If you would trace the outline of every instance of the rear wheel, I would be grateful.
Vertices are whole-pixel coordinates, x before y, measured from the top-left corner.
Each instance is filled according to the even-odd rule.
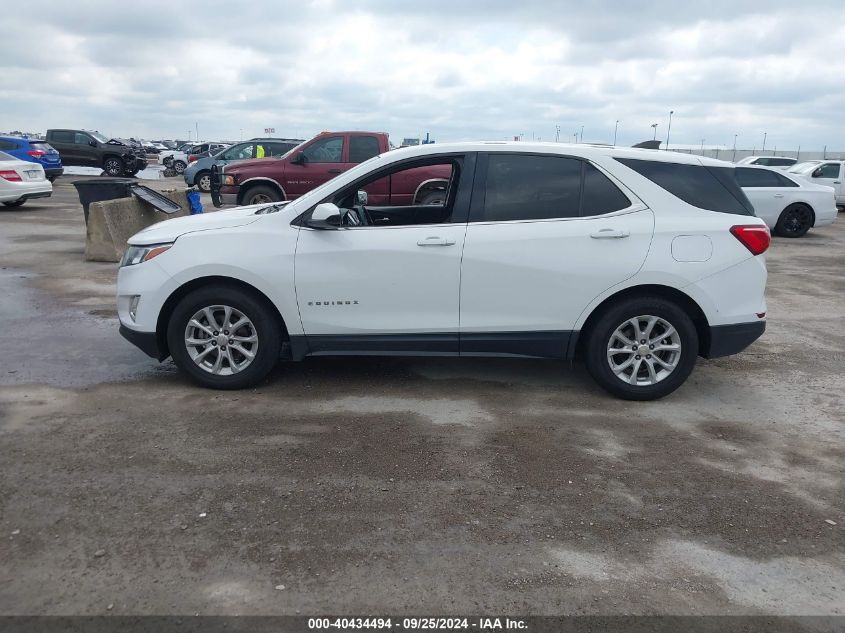
[[[263,185],[258,185],[249,188],[244,195],[242,204],[246,205],[263,204],[282,201],[283,199],[279,192],[272,187]]]
[[[795,204],[788,207],[782,212],[775,227],[775,233],[780,236],[790,238],[796,238],[804,236],[812,226],[813,222],[813,213],[811,209],[805,205],[801,204]]]
[[[211,191],[211,174],[207,171],[203,171],[196,175],[195,182],[199,189],[203,192],[207,193]]]
[[[663,397],[674,391],[687,379],[695,364],[698,352],[698,335],[694,324],[688,314],[673,302],[657,297],[643,297],[623,300],[607,309],[587,334],[585,357],[587,369],[600,386],[618,397],[629,400],[651,400]]]
[[[117,157],[107,157],[103,164],[103,169],[107,175],[114,177],[118,177],[124,174],[125,167],[123,161]]]
[[[25,199],[20,199],[22,200],[18,200],[9,202],[3,202],[4,206],[12,208],[19,207],[23,205],[26,201]]]
[[[185,162],[180,160],[174,160],[171,165],[175,172],[179,175],[183,174],[183,173],[187,166]]]
[[[445,200],[446,194],[445,190],[435,190],[422,195],[419,200],[419,205],[441,205],[445,204]]]
[[[258,383],[272,370],[279,358],[282,338],[282,327],[266,302],[251,293],[229,286],[215,285],[199,289],[185,296],[176,307],[169,321],[167,335],[169,350],[176,364],[191,377],[193,381],[203,386],[218,389],[240,389]]]

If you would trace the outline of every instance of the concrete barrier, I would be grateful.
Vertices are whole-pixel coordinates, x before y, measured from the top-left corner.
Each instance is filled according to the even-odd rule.
[[[184,190],[165,190],[160,193],[182,206],[182,210],[169,215],[157,211],[133,196],[126,198],[91,203],[87,228],[85,256],[88,261],[119,262],[127,247],[128,238],[148,226],[167,219],[189,215],[189,204]]]

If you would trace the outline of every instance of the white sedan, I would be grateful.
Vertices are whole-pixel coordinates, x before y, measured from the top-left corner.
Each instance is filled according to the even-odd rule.
[[[774,168],[755,166],[736,166],[735,173],[737,182],[751,202],[757,215],[778,235],[785,237],[802,237],[811,228],[832,224],[836,220],[837,212],[833,188],[813,183],[803,177]]]
[[[0,201],[7,207],[17,207],[22,205],[30,198],[50,197],[52,193],[52,184],[46,177],[43,167],[37,163],[20,160],[4,152],[0,152]]]

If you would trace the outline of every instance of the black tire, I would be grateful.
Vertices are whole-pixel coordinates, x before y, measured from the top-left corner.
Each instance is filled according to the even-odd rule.
[[[9,202],[3,202],[4,206],[12,208],[14,208],[22,206],[26,201],[26,199],[20,199],[22,200],[18,200]]]
[[[445,204],[446,193],[445,190],[442,191],[436,190],[423,194],[418,203],[420,205],[441,205]]]
[[[119,157],[111,156],[105,158],[103,165],[103,170],[108,176],[115,177],[123,176],[125,171],[125,166],[123,162]]]
[[[187,166],[185,162],[180,160],[173,160],[172,163],[172,167],[178,175],[182,175]]]
[[[176,365],[196,383],[205,387],[225,390],[246,388],[263,380],[276,364],[280,355],[283,329],[272,309],[263,298],[239,288],[221,284],[215,284],[193,291],[179,301],[168,323],[167,336],[169,350]],[[185,339],[186,329],[191,318],[203,308],[216,305],[229,306],[239,311],[253,323],[258,338],[256,355],[250,364],[240,372],[229,375],[217,375],[203,369],[191,358]]]
[[[584,353],[587,369],[599,385],[612,394],[622,399],[643,401],[661,398],[676,390],[689,376],[696,362],[699,346],[699,340],[696,328],[690,316],[680,307],[672,301],[658,297],[636,297],[622,300],[608,307],[586,334]],[[608,356],[608,349],[614,332],[628,320],[640,316],[656,316],[672,326],[677,333],[681,346],[677,363],[672,371],[653,384],[639,385],[623,381],[611,368]],[[647,377],[647,361],[638,355],[633,358],[639,359],[643,378]],[[620,355],[619,364],[628,358],[626,350]],[[655,343],[660,346],[664,339]],[[672,355],[671,351],[661,353]]]
[[[775,233],[781,237],[792,238],[798,238],[804,236],[812,226],[814,221],[814,215],[812,209],[803,204],[798,203],[789,206],[782,212],[775,227]]]
[[[211,175],[210,171],[201,171],[195,175],[194,182],[201,192],[208,193],[211,191]]]
[[[262,185],[254,185],[245,192],[242,199],[242,204],[246,206],[256,204],[262,204],[282,201],[284,199],[277,190],[270,186]]]

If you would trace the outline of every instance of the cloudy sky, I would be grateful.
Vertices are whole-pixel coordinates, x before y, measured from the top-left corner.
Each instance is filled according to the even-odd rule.
[[[118,136],[184,138],[198,126],[202,138],[235,140],[263,134],[264,127],[275,127],[276,135],[306,138],[323,129],[362,129],[388,131],[394,141],[428,132],[439,141],[512,138],[519,134],[553,141],[559,124],[561,140],[572,140],[575,131],[587,141],[610,142],[618,119],[620,145],[652,138],[651,123],[658,123],[658,137],[665,140],[669,110],[674,110],[670,140],[674,143],[731,146],[737,132],[739,147],[760,147],[767,132],[766,148],[845,149],[845,14],[840,0],[805,3],[754,0],[571,2],[532,0],[358,0],[157,1],[11,0],[4,4],[0,59],[0,130],[43,131],[50,127],[82,127]]]

